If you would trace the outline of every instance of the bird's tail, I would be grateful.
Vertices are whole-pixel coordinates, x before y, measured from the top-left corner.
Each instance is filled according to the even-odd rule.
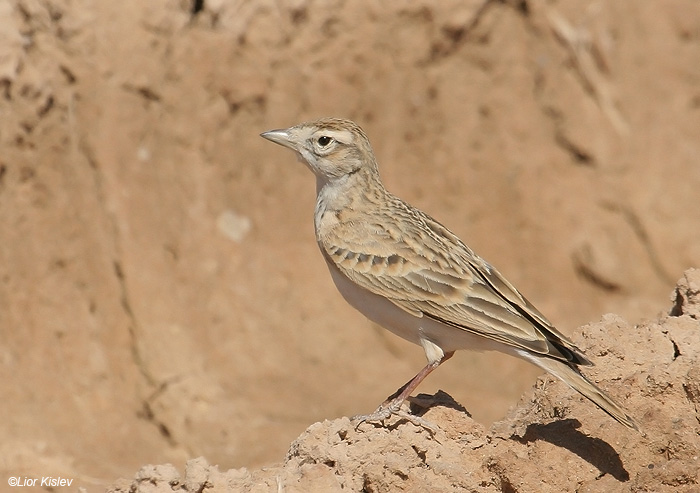
[[[630,428],[640,431],[638,423],[619,405],[608,396],[599,388],[584,376],[575,368],[561,361],[550,358],[542,357],[537,358],[528,358],[537,365],[558,378],[592,402],[620,423]]]

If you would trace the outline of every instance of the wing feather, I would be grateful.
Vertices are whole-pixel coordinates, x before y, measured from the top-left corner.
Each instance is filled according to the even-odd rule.
[[[454,328],[471,332],[505,344],[576,364],[590,364],[570,340],[556,330],[548,320],[511,284],[495,269],[479,257],[456,236],[438,222],[395,198],[393,212],[398,208],[401,213],[400,217],[387,216],[386,222],[354,222],[350,224],[338,223],[333,230],[318,238],[321,248],[327,259],[335,264],[343,275],[369,291],[385,297],[399,307],[412,314],[430,317]]]

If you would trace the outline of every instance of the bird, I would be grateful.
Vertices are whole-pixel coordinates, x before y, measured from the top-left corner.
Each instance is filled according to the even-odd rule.
[[[368,137],[360,126],[347,119],[323,118],[261,133],[261,137],[292,150],[316,177],[316,198],[314,224],[316,240],[336,288],[346,301],[372,321],[401,337],[422,347],[427,359],[426,366],[388,398],[372,413],[356,417],[361,421],[382,421],[394,414],[400,414],[401,405],[430,373],[451,357],[456,350],[499,351],[532,363],[567,384],[624,426],[639,430],[639,424],[623,408],[580,372],[579,368],[594,365],[573,342],[555,328],[551,322],[490,264],[481,258],[455,234],[432,217],[389,192],[381,181],[377,162]]]

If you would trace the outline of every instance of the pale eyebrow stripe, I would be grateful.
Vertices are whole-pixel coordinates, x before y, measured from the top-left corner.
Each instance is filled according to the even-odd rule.
[[[345,144],[351,144],[354,140],[352,133],[346,130],[325,130],[323,133]]]

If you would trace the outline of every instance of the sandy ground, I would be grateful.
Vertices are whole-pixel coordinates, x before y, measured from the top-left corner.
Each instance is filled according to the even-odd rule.
[[[477,492],[700,492],[700,359],[696,350],[700,345],[700,269],[689,270],[679,282],[669,317],[634,326],[614,314],[582,328],[577,338],[588,354],[606,362],[587,373],[636,414],[642,433],[624,428],[559,382],[549,377],[539,379],[534,389],[505,418],[487,430],[447,394],[420,395],[413,401],[413,413],[430,423],[430,428],[394,417],[383,424],[356,424],[345,418],[315,423],[292,443],[284,464],[255,470],[237,469],[222,471],[202,457],[188,461],[182,474],[173,465],[145,466],[132,479],[114,483],[109,493],[232,491],[332,492],[337,491],[380,492],[390,491]]]
[[[653,409],[667,385],[693,403],[680,381],[659,379],[653,392],[646,376],[659,368],[614,366],[623,354],[636,361],[640,342],[622,333],[633,329],[663,340],[653,327],[695,318],[667,317],[669,294],[688,267],[700,266],[700,3],[694,1],[399,1],[389,3],[335,0],[185,1],[6,0],[0,3],[0,392],[0,489],[7,478],[71,477],[72,485],[100,491],[148,464],[171,464],[204,474],[249,468],[236,480],[252,485],[262,466],[279,463],[300,433],[285,468],[320,464],[304,446],[347,427],[339,417],[368,412],[425,364],[421,349],[400,341],[354,312],[335,291],[313,239],[314,178],[290,154],[258,137],[259,132],[322,116],[348,117],[360,123],[371,138],[387,188],[442,221],[510,279],[564,332],[580,339],[608,312],[621,318],[603,320],[620,346],[613,352],[595,353],[610,337],[590,337],[601,380],[614,395],[624,396],[620,384],[658,438],[645,474],[629,465],[628,447],[649,444],[638,437],[610,440],[621,431],[574,398],[564,418],[581,420],[581,429],[535,412],[518,450],[501,455],[491,430],[531,388],[540,372],[524,364],[498,355],[459,354],[419,387],[428,396],[442,389],[471,413],[471,420],[448,405],[431,406],[425,413],[452,440],[476,433],[486,444],[475,450],[501,458],[481,471],[485,485],[518,492],[515,463],[529,454],[582,451],[582,468],[624,492],[663,475],[659,453],[673,460],[674,429],[660,425],[670,411]],[[333,465],[311,467],[323,482],[337,476],[355,489],[351,449]],[[386,430],[362,428],[341,433],[342,443],[397,439]],[[598,446],[624,464],[616,469],[591,462],[589,450]],[[434,438],[399,422],[391,433],[410,433],[428,448]],[[372,472],[366,490],[383,490],[379,472]],[[292,468],[279,479],[293,488]],[[558,386],[547,384],[541,403]],[[516,409],[529,409],[527,396]]]

